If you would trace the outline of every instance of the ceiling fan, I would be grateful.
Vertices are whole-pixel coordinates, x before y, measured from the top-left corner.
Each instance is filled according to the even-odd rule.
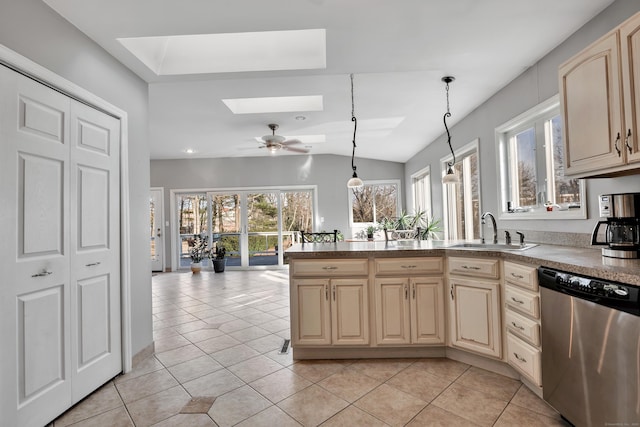
[[[296,139],[286,140],[286,138],[282,136],[275,134],[275,131],[279,128],[279,124],[269,124],[268,127],[272,130],[272,134],[263,136],[261,138],[263,142],[260,148],[267,148],[272,154],[282,149],[298,153],[308,153],[309,149],[294,147],[294,145],[302,144],[302,142]]]

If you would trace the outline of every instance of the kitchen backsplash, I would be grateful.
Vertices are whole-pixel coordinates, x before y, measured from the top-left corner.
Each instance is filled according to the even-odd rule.
[[[529,242],[547,244],[578,247],[591,247],[591,235],[586,233],[557,232],[529,230],[524,230],[525,238],[525,242]],[[508,229],[514,240],[518,238],[514,230]],[[504,229],[498,229],[498,236],[504,236]]]

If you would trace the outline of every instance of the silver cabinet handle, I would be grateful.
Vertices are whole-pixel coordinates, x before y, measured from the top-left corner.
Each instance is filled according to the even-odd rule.
[[[333,300],[336,301],[336,287],[334,284],[332,287],[332,292]]]
[[[513,273],[511,273],[511,276],[519,279],[524,279],[524,276]]]
[[[454,298],[453,285],[450,286],[450,291],[451,299],[454,300]]]
[[[412,289],[412,297],[415,301],[416,297],[416,289],[415,284],[413,284]]]
[[[629,127],[625,140],[625,144],[628,150],[629,150],[629,154],[632,154],[632,147],[629,143],[629,140],[632,134],[631,130]]]
[[[474,266],[472,266],[462,265],[461,268],[464,269],[476,270],[480,270],[480,267]]]
[[[513,353],[517,360],[518,360],[524,363],[527,363],[527,360],[516,353],[515,352]]]
[[[618,142],[619,142],[621,138],[620,133],[618,133],[616,138],[614,142],[614,147],[619,157],[621,157],[621,151],[618,146]]]
[[[526,330],[525,329],[525,328],[512,321],[513,322],[511,322],[514,327],[522,331]]]
[[[325,291],[325,298],[328,302],[329,298],[328,291],[328,286],[326,285],[324,285]]]
[[[51,271],[43,270],[42,272],[34,274],[30,277],[42,277],[47,276],[52,274],[52,272]]]
[[[96,266],[101,264],[101,262],[96,262],[92,263],[86,264],[86,267]]]
[[[412,269],[418,267],[415,265],[402,265],[401,268],[406,269]]]
[[[326,266],[321,268],[324,270],[336,270],[339,268],[335,266]]]
[[[511,300],[519,304],[524,304],[524,301],[519,300],[514,297],[511,297]]]
[[[405,285],[404,287],[405,299],[408,299],[408,287]]]

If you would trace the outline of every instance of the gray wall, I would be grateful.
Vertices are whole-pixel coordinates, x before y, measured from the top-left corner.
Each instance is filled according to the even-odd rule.
[[[132,278],[132,351],[134,355],[152,342],[151,287],[148,232],[149,210],[149,154],[147,125],[148,103],[148,87],[145,83],[47,6],[40,0],[0,0],[0,43],[100,97],[128,113],[129,125],[129,161],[132,253],[131,252]]]
[[[324,217],[324,223],[317,225],[317,229],[333,230],[338,229],[349,236],[347,180],[351,177],[351,158],[337,155],[278,155],[261,157],[179,160],[151,160],[151,187],[165,187],[165,220],[169,220],[169,190],[174,189],[205,189],[251,187],[272,187],[298,185],[317,185],[318,217]],[[355,162],[359,176],[364,180],[396,179],[402,180],[405,165],[398,163],[355,158]],[[165,265],[170,266],[170,243],[167,238]],[[170,230],[164,230],[166,235]]]
[[[479,137],[480,146],[481,210],[499,212],[498,187],[498,172],[494,131],[496,127],[558,93],[558,66],[629,17],[640,10],[640,1],[618,0],[487,101],[455,125],[451,130],[453,149],[461,147]],[[640,175],[608,179],[588,179],[586,183],[588,206],[588,220],[543,220],[502,221],[497,225],[502,229],[541,230],[589,233],[597,220],[597,195],[610,192],[640,192]],[[430,164],[432,175],[432,191],[434,216],[443,217],[442,188],[439,178],[440,168],[439,159],[449,154],[445,137],[441,136],[405,164],[405,182],[410,182],[410,175]],[[407,205],[411,207],[412,199],[410,189],[405,186]]]

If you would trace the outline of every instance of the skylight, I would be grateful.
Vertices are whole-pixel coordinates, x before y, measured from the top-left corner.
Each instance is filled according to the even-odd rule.
[[[309,96],[292,96],[272,97],[250,98],[224,99],[222,100],[229,109],[235,114],[275,113],[280,112],[323,111],[323,95],[311,95]]]
[[[322,29],[212,34],[119,38],[119,42],[157,75],[173,75],[257,71],[316,69],[326,68],[326,31]]]

